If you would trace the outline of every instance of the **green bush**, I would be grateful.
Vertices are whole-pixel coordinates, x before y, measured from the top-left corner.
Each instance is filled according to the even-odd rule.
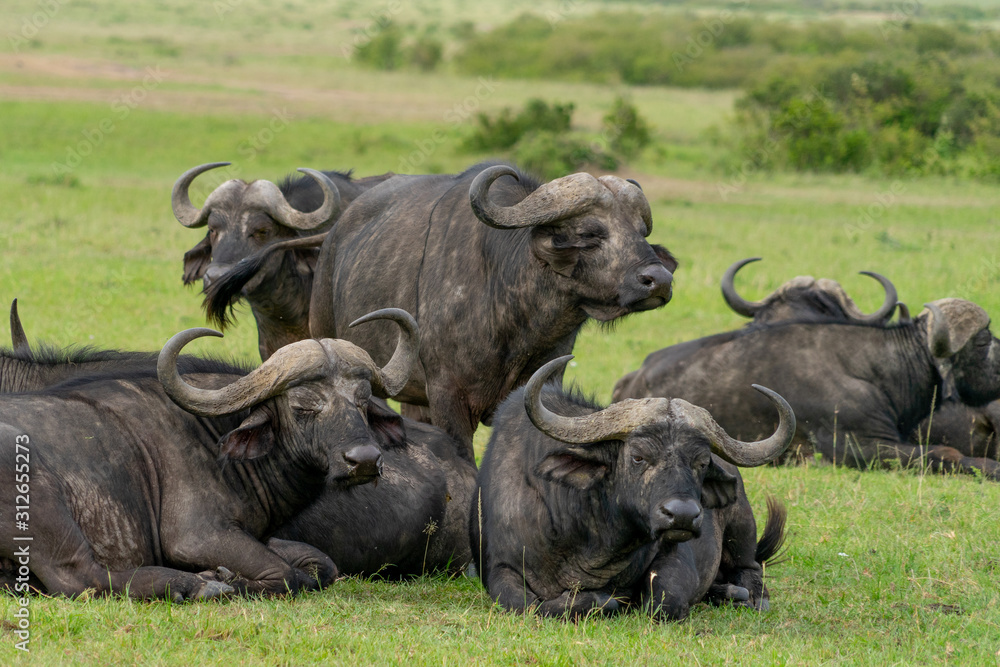
[[[619,95],[614,101],[611,109],[603,118],[604,136],[608,137],[609,143],[612,150],[627,159],[632,159],[643,149],[650,144],[651,138],[650,130],[645,120],[640,116],[636,107],[623,97]]]
[[[596,143],[577,136],[546,130],[527,132],[513,148],[512,157],[515,163],[526,170],[548,180],[560,177],[592,167],[603,170],[615,170],[620,164],[615,156],[605,151]]]
[[[513,147],[526,133],[534,131],[544,131],[557,134],[569,131],[574,107],[572,103],[550,105],[543,100],[533,99],[528,101],[523,109],[515,115],[514,111],[509,107],[503,108],[495,118],[483,113],[477,115],[477,126],[473,133],[465,142],[465,149],[473,151],[505,150]]]
[[[388,23],[385,27],[365,43],[361,44],[356,48],[355,56],[358,61],[368,66],[381,70],[395,70],[403,64],[402,37],[402,31],[394,24]]]

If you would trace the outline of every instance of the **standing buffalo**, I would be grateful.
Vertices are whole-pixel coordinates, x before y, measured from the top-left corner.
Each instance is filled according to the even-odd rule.
[[[757,467],[782,454],[795,432],[795,417],[787,403],[770,389],[758,388],[777,410],[780,422],[775,433],[761,442],[745,443],[731,438],[706,411],[679,399],[647,399],[622,402],[603,409],[552,385],[542,388],[545,381],[571,358],[567,355],[545,365],[498,409],[491,441],[481,467],[478,494],[470,515],[470,541],[485,588],[505,608],[516,611],[536,609],[540,614],[577,616],[595,610],[608,614],[629,606],[641,606],[661,619],[683,619],[692,605],[705,597],[728,599],[759,609],[767,606],[762,566],[782,542],[784,509],[773,506],[760,546],[755,544],[756,526],[736,465]]]
[[[435,427],[401,418],[375,397],[367,402],[366,419],[382,453],[383,470],[378,485],[330,485],[314,503],[276,531],[276,537],[308,543],[330,556],[342,574],[395,576],[417,575],[436,570],[461,571],[471,558],[468,545],[468,511],[476,473],[475,466],[464,458],[464,447]],[[157,357],[155,353],[88,350],[55,350],[44,345],[32,354],[15,309],[11,311],[16,350],[0,350],[0,393],[38,391],[69,380],[94,382],[95,376],[116,377],[155,372]],[[201,360],[184,355],[177,358],[180,372],[186,374],[205,364]],[[234,383],[247,372],[235,367],[217,374]]]
[[[201,278],[206,291],[230,273],[239,262],[265,247],[269,248],[250,280],[246,281],[231,302],[244,298],[250,303],[257,324],[261,357],[265,360],[279,348],[289,343],[308,338],[308,310],[314,269],[323,235],[302,237],[307,233],[328,229],[350,202],[367,189],[391,176],[387,174],[355,180],[346,173],[299,169],[310,178],[287,178],[278,186],[264,179],[247,183],[241,180],[229,180],[214,190],[200,210],[191,205],[188,190],[195,177],[229,162],[203,164],[184,173],[173,186],[172,206],[175,217],[185,228],[209,227],[205,238],[184,255],[184,282],[186,286]],[[221,327],[227,324],[227,314],[224,308],[215,318]]]
[[[185,344],[199,336],[220,334],[202,328],[174,335],[161,352],[155,372],[140,371],[81,378],[39,391],[5,395],[0,407],[0,472],[17,483],[0,486],[0,561],[9,564],[0,574],[0,583],[22,592],[29,583],[51,594],[77,595],[88,589],[140,597],[169,597],[178,600],[239,592],[280,594],[326,585],[337,573],[330,558],[312,546],[272,537],[276,530],[317,498],[324,489],[376,480],[383,462],[365,412],[371,394],[390,396],[404,385],[417,352],[416,323],[403,311],[382,311],[361,319],[391,318],[400,325],[399,345],[389,364],[380,369],[362,349],[342,340],[305,341],[286,347],[250,374],[219,362],[189,360],[186,380],[178,374],[178,353]],[[14,506],[27,504],[29,490],[31,551],[29,580],[9,570],[20,543],[15,541]]]
[[[590,318],[607,322],[634,312],[660,307],[670,299],[674,260],[668,251],[645,241],[652,228],[650,208],[639,186],[616,177],[573,174],[542,185],[508,165],[480,164],[458,175],[395,176],[358,198],[326,237],[317,267],[310,312],[310,329],[313,336],[345,335],[372,352],[374,359],[384,358],[391,350],[390,331],[385,328],[359,335],[346,329],[353,315],[376,303],[411,309],[421,326],[420,367],[398,400],[429,407],[431,422],[466,444],[471,460],[473,433],[481,420],[488,422],[495,407],[546,361],[571,350],[580,327]]]
[[[798,277],[786,283],[759,302],[749,302],[738,295],[733,285],[735,274],[744,266],[760,258],[751,258],[734,263],[726,272],[722,281],[722,292],[727,303],[736,313],[753,318],[753,325],[782,321],[836,319],[846,321],[878,323],[887,324],[892,317],[896,304],[897,293],[892,283],[882,276],[869,272],[861,272],[880,281],[885,289],[885,298],[882,306],[872,315],[862,314],[837,282],[826,279],[815,280],[810,277]],[[935,396],[936,408],[908,437],[909,442],[920,445],[932,444],[953,448],[966,457],[998,459],[998,434],[1000,430],[1000,402],[995,401],[981,407],[971,407],[962,403],[953,391],[948,396]],[[903,304],[899,304],[901,321],[909,318],[908,312]]]
[[[856,467],[918,463],[925,454],[932,468],[982,473],[993,479],[1000,479],[1000,464],[987,459],[967,456],[949,447],[935,446],[924,448],[907,442],[907,437],[930,413],[936,397],[955,395],[964,404],[976,406],[1000,398],[1000,347],[989,331],[989,318],[980,306],[960,299],[944,299],[927,304],[927,310],[914,320],[905,315],[897,325],[839,320],[788,321],[759,325],[675,345],[650,354],[640,369],[625,376],[615,386],[614,400],[652,396],[679,397],[710,409],[725,429],[746,438],[773,428],[773,420],[763,413],[764,403],[742,387],[750,380],[763,382],[788,397],[798,418],[797,445],[808,451],[815,448],[828,460]]]

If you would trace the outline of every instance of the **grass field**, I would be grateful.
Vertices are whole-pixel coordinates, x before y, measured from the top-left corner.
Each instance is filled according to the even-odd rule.
[[[456,150],[473,112],[519,106],[531,96],[577,104],[576,125],[593,130],[620,88],[545,82],[486,82],[442,73],[376,72],[356,68],[341,51],[381,6],[344,2],[321,8],[285,2],[282,18],[271,20],[263,2],[133,4],[110,0],[60,4],[25,48],[0,50],[0,301],[17,297],[29,338],[59,344],[157,350],[173,332],[204,324],[197,292],[181,287],[181,257],[204,233],[180,227],[169,210],[170,187],[183,170],[206,161],[232,160],[238,177],[276,179],[298,167],[354,168],[357,174],[459,170],[483,157]],[[748,494],[762,513],[766,494],[775,495],[789,506],[789,560],[767,572],[773,610],[763,615],[701,605],[683,624],[657,624],[639,616],[571,623],[506,615],[493,606],[476,580],[428,578],[402,584],[349,579],[293,600],[247,600],[182,606],[114,600],[32,599],[32,654],[14,650],[13,598],[0,595],[0,663],[332,664],[818,664],[1000,664],[1000,486],[965,477],[920,475],[919,471],[863,472],[814,465],[746,470]],[[737,92],[651,88],[628,91],[657,134],[658,144],[621,173],[641,181],[654,209],[653,241],[668,245],[681,259],[674,300],[663,309],[629,318],[612,331],[588,326],[578,343],[570,377],[605,401],[616,379],[659,347],[742,325],[719,298],[718,280],[729,263],[754,254],[766,259],[745,269],[737,285],[748,298],[760,297],[797,274],[839,279],[866,311],[881,303],[881,289],[857,271],[873,269],[890,277],[915,313],[926,300],[958,295],[1000,314],[1000,205],[996,186],[936,179],[872,180],[860,176],[766,175],[721,169],[718,148],[704,131],[725,119]],[[402,3],[399,21],[437,23],[441,32],[466,19],[483,26],[508,18],[506,11],[457,0]],[[256,333],[247,312],[227,337],[194,344],[197,351],[256,357]],[[516,9],[589,11],[606,3],[518,2]],[[0,2],[0,15],[13,18],[0,35],[18,35],[29,9]],[[217,182],[207,176],[191,190],[197,204]]]

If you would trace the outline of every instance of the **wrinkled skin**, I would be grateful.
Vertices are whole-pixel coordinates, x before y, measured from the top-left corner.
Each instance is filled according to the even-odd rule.
[[[378,485],[329,485],[318,499],[276,531],[277,537],[314,545],[333,560],[342,575],[418,576],[433,571],[460,572],[471,559],[468,546],[468,509],[477,471],[462,455],[462,446],[435,427],[399,417],[381,401],[373,398],[368,402],[366,418],[382,452],[383,468]],[[108,373],[154,372],[156,353],[80,350],[59,352],[43,346],[33,356],[30,350],[19,355],[0,347],[0,393],[40,390],[70,379]],[[183,374],[197,367],[198,360],[182,355],[179,364]],[[248,369],[231,368],[230,382],[246,374]]]
[[[763,400],[746,388],[751,380],[770,387],[787,398],[798,419],[797,436],[789,450],[807,456],[815,449],[827,460],[859,468],[919,465],[923,454],[930,469],[984,474],[989,479],[1000,480],[1000,465],[987,459],[967,456],[949,447],[933,447],[926,451],[908,442],[907,437],[930,413],[934,399],[945,391],[939,363],[930,352],[925,316],[908,323],[886,326],[828,322],[785,322],[715,335],[665,348],[649,355],[640,369],[619,379],[612,399],[658,396],[679,397],[709,409],[728,432],[744,438],[767,432],[775,423]],[[1000,351],[988,328],[979,331],[948,362],[954,366],[957,389],[962,401],[978,406],[1000,396]]]
[[[392,175],[386,174],[354,180],[346,173],[324,171],[337,188],[342,202],[340,208],[328,222],[312,230],[300,230],[281,224],[265,211],[245,204],[238,191],[233,191],[232,196],[214,206],[207,223],[207,233],[202,241],[185,253],[183,281],[186,286],[202,279],[204,292],[225,278],[239,262],[265,247],[275,243],[326,232],[341,212],[360,194]],[[266,360],[276,350],[289,343],[309,338],[308,313],[313,272],[319,254],[318,245],[310,248],[300,248],[275,252],[242,288],[235,300],[245,299],[251,307],[257,324],[261,359]],[[312,178],[288,176],[279,186],[288,203],[298,211],[315,211],[323,203],[323,192]],[[226,309],[208,314],[221,326],[229,324]]]
[[[702,600],[728,601],[758,609],[767,608],[768,601],[761,563],[775,554],[783,529],[783,509],[774,511],[765,531],[769,545],[759,553],[755,546],[756,526],[737,468],[714,456],[704,435],[686,426],[656,422],[635,431],[624,439],[576,446],[557,441],[536,430],[525,412],[523,390],[517,390],[497,409],[493,435],[483,460],[470,518],[470,542],[483,583],[492,597],[507,610],[522,612],[534,609],[542,615],[575,617],[589,613],[612,614],[636,606],[663,620],[685,619],[692,605]],[[548,385],[542,392],[544,405],[558,414],[572,416],[592,413],[599,407]],[[667,507],[679,509],[674,515],[663,513]]]
[[[371,392],[368,372],[327,348],[326,362],[281,392],[241,412],[221,417],[196,417],[167,398],[154,370],[131,369],[83,377],[34,392],[6,394],[0,404],[0,443],[3,473],[13,479],[17,438],[30,438],[32,518],[31,583],[44,593],[76,596],[87,590],[146,598],[196,599],[234,593],[285,594],[322,587],[338,574],[330,558],[311,545],[273,538],[274,532],[331,486],[347,487],[376,479],[380,459],[377,444],[367,426],[364,404]],[[189,359],[181,367],[189,384],[220,389],[247,372],[218,362]],[[12,517],[4,517],[0,529],[0,584],[16,586],[10,566],[15,555]],[[0,490],[6,508],[15,506],[15,488],[8,484]]]
[[[580,327],[591,317],[606,322],[636,311],[662,306],[670,297],[670,284],[676,263],[667,250],[647,243],[648,229],[638,209],[625,207],[623,197],[608,189],[602,202],[587,212],[546,225],[516,229],[495,229],[478,220],[470,206],[470,184],[488,165],[478,165],[459,175],[395,176],[357,199],[326,238],[317,267],[310,313],[310,329],[313,336],[343,335],[372,352],[374,360],[383,360],[390,350],[392,330],[379,324],[364,332],[346,330],[346,323],[373,304],[394,304],[413,313],[421,327],[420,367],[399,397],[400,402],[429,407],[429,420],[465,444],[472,461],[472,435],[480,422],[489,423],[494,408],[544,363],[571,350]],[[497,179],[488,192],[491,200],[506,207],[522,201],[540,185],[522,174],[519,182],[508,175]],[[643,275],[654,271],[659,278],[645,285]],[[631,194],[641,198],[640,190],[621,181]]]

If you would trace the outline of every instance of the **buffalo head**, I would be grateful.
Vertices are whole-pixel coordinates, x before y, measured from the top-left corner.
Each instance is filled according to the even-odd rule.
[[[335,184],[323,172],[302,168],[298,170],[310,176],[324,193],[323,203],[313,212],[298,211],[289,204],[279,187],[270,181],[259,180],[248,183],[237,179],[226,181],[210,194],[201,209],[193,207],[188,194],[189,186],[199,174],[230,163],[220,162],[201,165],[185,172],[174,185],[172,196],[173,213],[179,222],[188,228],[209,227],[206,237],[184,255],[184,284],[190,284],[201,278],[206,289],[225,275],[238,262],[268,244],[298,237],[301,232],[319,228],[336,217],[341,207],[340,194]],[[251,292],[277,270],[281,259],[280,254],[275,254],[273,267],[258,272],[254,279],[245,285],[244,291]],[[304,256],[297,261],[315,261],[311,254],[308,259]]]
[[[718,465],[712,454],[738,466],[760,466],[776,458],[788,447],[796,428],[795,416],[786,401],[772,390],[752,385],[770,400],[781,416],[776,432],[765,440],[751,443],[741,442],[728,435],[705,410],[680,399],[628,399],[583,417],[568,417],[553,413],[540,402],[543,382],[573,357],[565,356],[547,363],[533,375],[526,387],[524,397],[526,412],[534,425],[545,434],[570,446],[551,452],[535,465],[535,473],[545,479],[583,490],[602,484],[608,489],[608,495],[621,501],[633,522],[654,539],[681,542],[700,536],[704,508],[722,508],[737,500],[737,478]]]
[[[517,204],[503,207],[490,199],[489,190],[493,182],[504,176],[519,177],[514,169],[503,164],[484,169],[474,180],[470,188],[470,202],[477,218],[489,226],[500,229],[531,228],[530,243],[532,254],[562,279],[573,283],[567,287],[575,294],[582,310],[595,319],[608,321],[629,313],[656,308],[668,302],[672,294],[672,271],[676,269],[676,260],[665,248],[650,245],[646,240],[652,229],[650,206],[640,188],[634,183],[612,176],[595,177],[584,173],[573,174],[542,185]]]
[[[953,398],[955,393],[962,402],[971,406],[979,406],[1000,398],[1000,341],[993,337],[989,329],[990,319],[985,310],[973,303],[962,299],[946,298],[925,304],[926,309],[916,319],[926,327],[928,345],[944,381],[944,399]]]
[[[330,339],[300,341],[281,348],[258,368],[235,382],[219,389],[197,388],[182,380],[177,370],[177,358],[184,345],[201,336],[222,336],[211,329],[192,329],[176,334],[162,349],[156,369],[166,393],[183,409],[200,416],[219,416],[247,410],[251,411],[238,428],[222,436],[220,454],[235,459],[253,459],[269,453],[280,443],[280,449],[327,472],[327,481],[345,486],[375,480],[381,471],[380,443],[385,438],[370,421],[369,402],[373,395],[384,398],[397,394],[406,383],[417,356],[419,342],[416,323],[407,312],[397,309],[383,309],[356,320],[351,326],[377,319],[391,319],[401,327],[396,349],[388,364],[380,369],[364,350],[347,341]]]
[[[897,293],[893,284],[885,277],[873,272],[865,271],[859,272],[877,280],[886,292],[882,307],[870,314],[862,313],[840,284],[830,279],[815,279],[811,276],[799,276],[787,282],[762,300],[754,302],[748,301],[739,295],[734,286],[735,275],[744,266],[762,258],[756,257],[738,261],[730,266],[722,277],[721,286],[724,299],[733,311],[745,317],[753,318],[755,324],[802,318],[828,317],[862,323],[886,323],[892,318],[897,302]]]

